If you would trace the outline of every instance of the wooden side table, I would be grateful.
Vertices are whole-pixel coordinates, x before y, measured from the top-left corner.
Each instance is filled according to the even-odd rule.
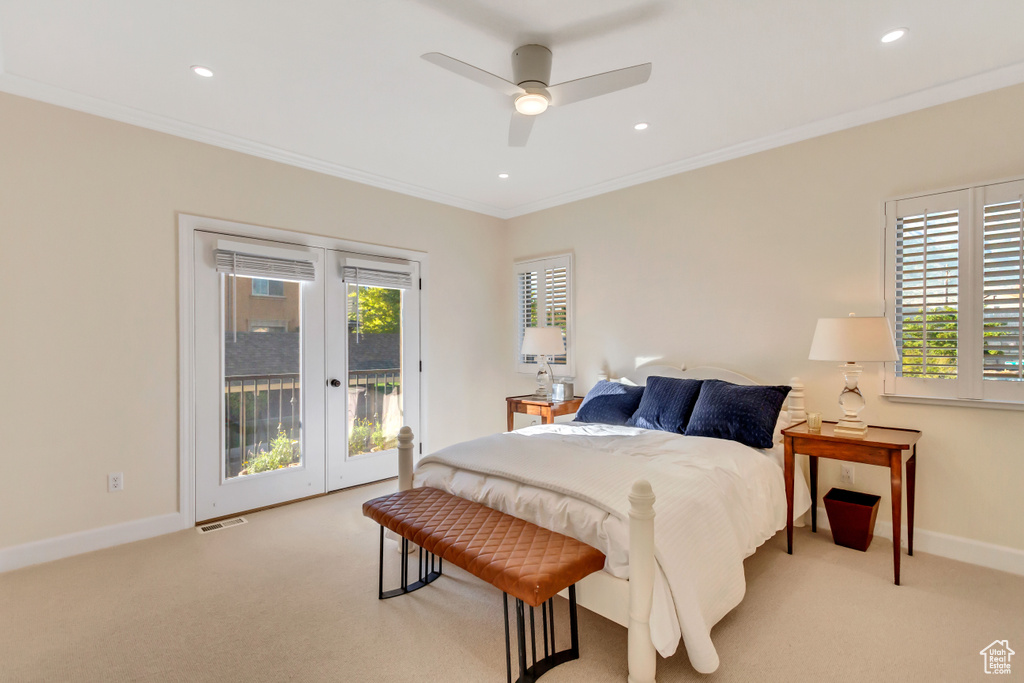
[[[870,426],[864,439],[834,435],[835,422],[823,422],[820,432],[811,432],[804,422],[781,431],[785,440],[784,472],[787,500],[787,551],[792,554],[794,495],[795,453],[809,455],[812,532],[817,531],[817,481],[819,457],[889,467],[891,476],[894,573],[894,584],[900,585],[901,530],[903,453],[910,453],[906,463],[908,527],[908,555],[913,556],[914,512],[916,473],[916,444],[922,435],[919,430],[898,429]]]
[[[544,399],[539,399],[531,395],[507,397],[507,421],[508,431],[512,431],[514,427],[514,415],[517,413],[540,416],[543,424],[552,424],[556,416],[576,413],[583,400],[582,396],[558,402]]]

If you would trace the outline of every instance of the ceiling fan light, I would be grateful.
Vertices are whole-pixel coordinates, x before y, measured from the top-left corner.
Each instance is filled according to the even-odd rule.
[[[519,96],[515,99],[515,105],[516,111],[523,115],[532,116],[542,113],[547,109],[549,102],[547,98],[540,94],[534,93],[526,93]]]

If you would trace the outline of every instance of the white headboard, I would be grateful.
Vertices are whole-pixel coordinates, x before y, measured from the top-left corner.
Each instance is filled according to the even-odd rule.
[[[722,368],[710,366],[702,366],[691,369],[666,365],[646,365],[637,368],[628,375],[627,379],[638,385],[646,384],[648,377],[653,376],[687,379],[716,379],[746,386],[761,384],[747,376]],[[806,420],[806,416],[804,400],[804,385],[798,377],[792,377],[787,384],[792,387],[787,400],[787,409],[790,419],[790,425]]]

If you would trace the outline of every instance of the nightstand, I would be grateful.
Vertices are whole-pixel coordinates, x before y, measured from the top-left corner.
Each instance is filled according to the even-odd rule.
[[[539,399],[533,396],[521,396],[507,397],[507,421],[508,431],[512,431],[514,427],[514,415],[517,413],[540,416],[543,424],[552,424],[556,416],[576,413],[583,400],[582,396],[562,401],[554,401],[543,399]]]
[[[889,468],[891,474],[894,574],[894,584],[900,585],[900,554],[903,466],[903,453],[909,453],[906,463],[908,528],[908,555],[913,555],[915,483],[916,475],[916,444],[922,435],[919,430],[898,429],[870,426],[864,439],[834,435],[835,422],[823,422],[820,432],[810,432],[805,422],[783,430],[785,445],[784,473],[787,499],[787,550],[792,555],[794,492],[794,457],[797,453],[809,456],[812,532],[816,532],[818,457],[824,457],[844,461],[876,465]]]

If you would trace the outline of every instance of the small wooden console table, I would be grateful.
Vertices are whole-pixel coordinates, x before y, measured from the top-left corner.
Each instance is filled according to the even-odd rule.
[[[903,464],[903,453],[910,453],[906,463],[908,526],[908,556],[913,554],[915,485],[916,473],[916,445],[921,436],[921,431],[870,426],[864,438],[854,438],[834,435],[835,422],[823,422],[820,432],[811,432],[804,422],[783,430],[785,449],[784,473],[787,499],[787,551],[792,554],[794,495],[794,457],[797,453],[809,455],[812,532],[817,531],[817,481],[819,457],[889,467],[891,475],[894,573],[894,584],[900,585],[901,527]]]
[[[557,402],[528,395],[507,397],[507,421],[508,431],[512,431],[514,427],[514,415],[518,413],[540,416],[543,424],[552,424],[556,416],[576,413],[583,400],[582,396]]]

